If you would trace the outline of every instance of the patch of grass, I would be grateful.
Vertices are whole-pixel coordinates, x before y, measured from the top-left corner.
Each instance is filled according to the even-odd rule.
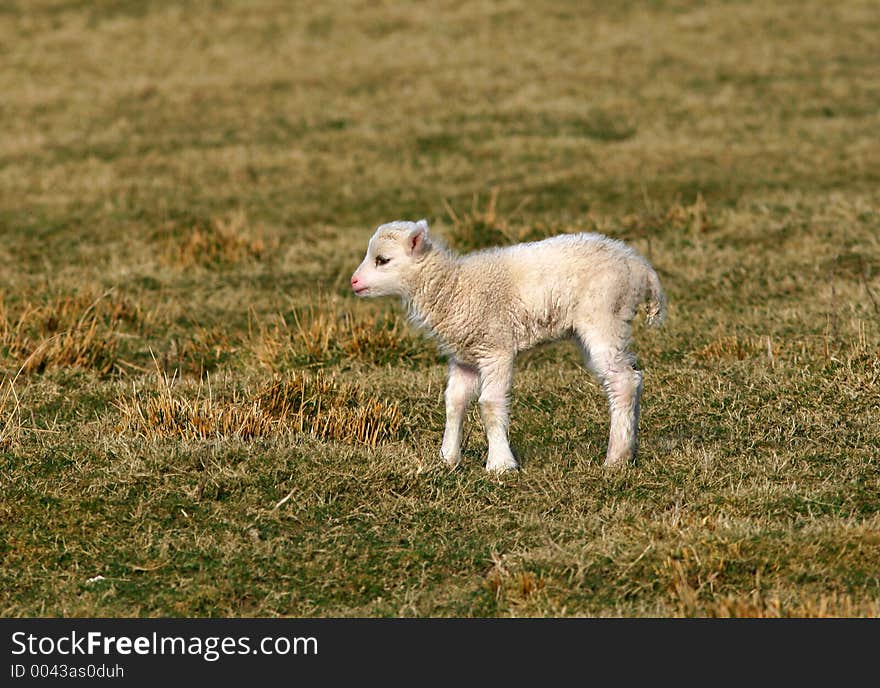
[[[754,337],[740,337],[736,335],[727,335],[715,339],[693,353],[694,357],[703,361],[741,360],[761,356],[772,359],[774,355],[773,344],[769,337],[762,338]]]
[[[20,402],[14,386],[14,380],[4,378],[0,387],[0,451],[10,451],[17,443],[23,428]]]
[[[229,437],[248,440],[287,433],[305,433],[320,440],[355,442],[374,448],[378,443],[400,438],[402,415],[398,404],[383,401],[350,384],[340,384],[322,376],[296,375],[274,379],[271,384],[253,393],[246,391],[215,395],[209,381],[195,389],[181,390],[182,385],[160,373],[156,386],[151,389],[135,389],[116,401],[122,418],[120,431],[129,431],[146,438],[167,438],[190,440]]]
[[[445,235],[452,248],[464,253],[489,247],[545,238],[548,234],[539,226],[530,226],[515,220],[523,208],[528,202],[528,198],[524,199],[516,209],[510,213],[501,213],[498,206],[500,188],[496,186],[490,189],[485,207],[481,209],[479,195],[474,193],[470,211],[456,212],[449,203],[445,202],[446,210],[453,224]]]
[[[169,224],[161,228],[155,235],[162,245],[162,257],[167,264],[183,270],[197,266],[229,266],[244,262],[266,260],[277,251],[277,240],[267,239],[261,231],[252,228],[243,212],[239,211],[226,216],[217,218],[205,223],[197,221],[190,225]]]
[[[592,109],[585,117],[577,122],[577,128],[586,137],[600,141],[611,142],[625,141],[635,136],[637,129],[628,120],[624,114],[598,109]]]
[[[514,610],[523,607],[540,595],[547,584],[546,578],[541,574],[526,570],[510,571],[501,558],[496,555],[493,559],[493,566],[485,576],[485,586],[494,599],[495,606],[502,608],[508,607]]]
[[[396,314],[355,310],[324,294],[318,294],[314,303],[257,323],[250,347],[260,364],[275,371],[298,367],[320,368],[332,365],[349,364],[356,361],[377,365],[416,365],[436,361],[437,357],[424,340],[418,338],[408,325]]]
[[[217,325],[207,328],[196,325],[188,328],[179,335],[169,334],[166,340],[168,346],[161,351],[152,352],[153,358],[168,375],[194,375],[200,379],[219,368],[222,364],[231,360],[241,348],[241,343],[231,340],[228,328]]]
[[[628,214],[620,220],[620,231],[627,239],[645,238],[666,232],[684,233],[688,235],[696,235],[716,229],[718,225],[718,218],[711,215],[702,194],[698,193],[692,203],[687,203],[677,200],[665,208],[648,198],[645,199],[645,206],[641,212]]]
[[[145,316],[130,300],[109,293],[98,296],[86,292],[59,296],[44,303],[25,302],[13,306],[0,299],[0,347],[24,374],[37,374],[54,367],[75,367],[91,369],[104,376],[120,369],[120,340],[124,326],[138,325]]]
[[[777,597],[766,598],[757,594],[750,597],[731,597],[720,599],[712,603],[695,607],[690,610],[690,616],[723,618],[877,618],[880,614],[880,601],[865,601],[851,596],[832,593],[813,599],[784,603]]]

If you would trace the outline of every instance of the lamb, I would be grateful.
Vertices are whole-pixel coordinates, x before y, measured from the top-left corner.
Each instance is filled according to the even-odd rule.
[[[389,222],[378,227],[369,242],[365,258],[351,277],[351,286],[358,297],[400,296],[412,322],[434,335],[450,363],[445,395],[446,423],[440,454],[451,468],[459,464],[463,424],[469,400],[477,394],[488,443],[487,471],[498,472],[519,468],[508,442],[508,398],[516,354],[540,343],[572,336],[580,346],[587,364],[605,389],[610,409],[610,434],[604,466],[623,466],[635,461],[642,377],[629,350],[630,324],[642,303],[646,303],[647,324],[659,325],[665,317],[666,300],[657,274],[647,261],[625,244],[596,233],[567,234],[532,242],[458,255],[429,237],[427,220]]]

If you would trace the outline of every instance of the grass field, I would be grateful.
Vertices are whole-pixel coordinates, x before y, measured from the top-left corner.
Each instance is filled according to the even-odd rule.
[[[207,2],[43,1],[3,2],[0,17],[0,616],[877,616],[880,608],[880,16],[872,0],[569,2]],[[569,343],[548,346],[520,357],[513,387],[511,441],[523,470],[498,478],[484,472],[486,443],[473,409],[462,466],[451,472],[439,461],[445,367],[433,344],[409,327],[396,302],[355,300],[347,284],[374,227],[385,220],[421,218],[461,250],[569,231],[598,231],[626,240],[654,262],[668,292],[670,317],[659,332],[636,325],[635,346],[645,376],[640,463],[622,472],[602,470],[608,421],[604,398]]]

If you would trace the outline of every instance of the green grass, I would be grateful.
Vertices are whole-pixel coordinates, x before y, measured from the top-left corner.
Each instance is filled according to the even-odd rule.
[[[18,2],[0,12],[0,485],[0,614],[7,616],[507,616],[876,616],[880,611],[880,383],[880,178],[878,40],[873,2],[811,2],[493,3],[289,5],[263,2]],[[356,300],[347,284],[377,223],[423,217],[451,244],[466,250],[572,231],[599,231],[630,242],[656,265],[669,295],[669,319],[659,332],[636,327],[636,349],[645,377],[640,463],[620,473],[602,470],[607,428],[605,401],[569,343],[522,355],[513,384],[511,440],[524,468],[499,478],[484,473],[486,442],[474,409],[460,468],[449,472],[439,459],[445,367],[432,342],[411,329],[396,303]]]

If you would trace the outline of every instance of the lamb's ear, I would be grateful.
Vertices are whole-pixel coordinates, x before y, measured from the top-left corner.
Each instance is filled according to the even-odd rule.
[[[428,225],[427,220],[423,219],[415,223],[415,227],[410,232],[407,237],[407,251],[412,255],[417,255],[422,253],[429,247],[428,230]]]

